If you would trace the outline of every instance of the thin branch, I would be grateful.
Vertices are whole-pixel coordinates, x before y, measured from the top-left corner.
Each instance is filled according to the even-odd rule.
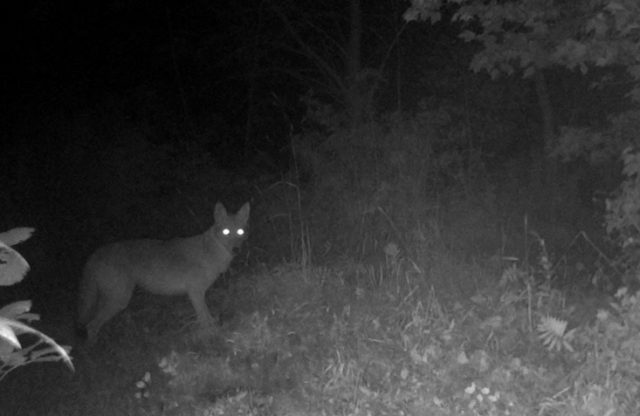
[[[324,59],[313,50],[300,36],[293,26],[290,20],[276,5],[271,2],[272,10],[279,16],[285,27],[296,43],[301,47],[303,51],[302,55],[316,64],[328,77],[332,79],[337,86],[344,91],[347,91],[348,89],[343,80],[341,74],[337,71]]]

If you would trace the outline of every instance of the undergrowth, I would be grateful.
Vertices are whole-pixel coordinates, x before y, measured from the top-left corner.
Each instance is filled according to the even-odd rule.
[[[161,329],[151,326],[162,313],[163,304],[130,312],[106,329],[107,342],[96,350],[80,352],[80,376],[63,388],[76,392],[50,408],[48,414],[214,415],[219,414],[276,415],[310,414],[379,415],[631,415],[640,413],[637,379],[640,373],[640,303],[634,294],[621,291],[611,305],[577,312],[564,295],[541,278],[545,264],[539,263],[534,269],[511,266],[468,300],[443,301],[430,283],[430,276],[390,268],[382,275],[347,264],[305,270],[293,264],[258,272],[232,282],[223,307],[233,311],[214,336],[199,337],[178,321]],[[189,311],[186,300],[178,311]],[[459,264],[459,274],[470,266]],[[49,386],[54,392],[63,386]]]

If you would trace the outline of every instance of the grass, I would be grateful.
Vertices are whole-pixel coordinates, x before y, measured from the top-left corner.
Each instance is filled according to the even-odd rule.
[[[617,345],[600,345],[599,352],[609,357],[593,356],[597,340],[614,340],[612,318],[603,318],[590,327],[582,322],[569,340],[563,328],[558,334],[552,320],[548,327],[538,327],[541,317],[552,316],[571,325],[572,311],[560,292],[533,284],[528,275],[495,275],[475,265],[435,255],[428,273],[420,273],[401,262],[374,269],[347,262],[328,268],[307,268],[291,265],[259,270],[233,279],[226,290],[211,290],[209,302],[221,317],[220,327],[214,333],[203,333],[193,328],[191,307],[186,299],[137,295],[129,309],[105,327],[98,345],[89,349],[78,345],[72,352],[77,370],[74,375],[58,364],[30,366],[13,373],[2,383],[2,414],[39,415],[212,415],[233,414],[256,415],[556,415],[638,415],[637,394],[627,376],[613,367],[614,356],[630,370],[640,362],[633,354],[620,352],[636,338],[632,333]],[[451,281],[446,289],[435,288],[433,282]],[[452,294],[452,288],[469,291],[472,296]],[[540,339],[540,331],[547,331],[547,348]],[[596,316],[597,310],[579,312]],[[570,352],[561,341],[573,346]]]

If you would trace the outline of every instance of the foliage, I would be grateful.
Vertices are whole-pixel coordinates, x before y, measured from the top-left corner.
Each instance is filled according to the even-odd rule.
[[[485,71],[495,78],[503,74],[511,75],[520,70],[524,77],[529,77],[547,68],[556,67],[571,70],[578,69],[584,74],[591,68],[607,68],[608,72],[600,71],[598,80],[592,83],[593,87],[613,89],[615,83],[629,84],[626,91],[635,102],[640,101],[640,6],[635,0],[581,0],[573,2],[563,2],[548,0],[521,0],[502,2],[487,2],[479,0],[414,0],[404,16],[408,20],[429,19],[432,23],[440,20],[443,10],[450,10],[451,20],[461,25],[460,37],[465,40],[479,42],[483,46],[474,56],[470,65],[475,72]],[[612,132],[600,134],[582,129],[566,128],[554,152],[562,154],[583,149],[603,153],[620,150],[619,142],[608,143],[609,136],[620,137],[620,130],[627,125],[626,121],[638,117],[633,113],[614,118]],[[618,68],[624,68],[627,76],[622,76]]]
[[[640,357],[637,346],[640,329],[637,297],[624,290],[619,291],[614,302],[608,303],[600,299],[593,307],[587,299],[579,299],[577,304],[572,304],[565,295],[543,282],[537,282],[536,275],[543,276],[553,271],[546,267],[541,257],[539,266],[541,272],[511,267],[506,270],[501,281],[498,305],[494,304],[496,311],[486,317],[478,326],[479,337],[490,328],[497,349],[507,350],[515,358],[507,365],[501,366],[501,378],[519,379],[521,385],[529,383],[528,396],[532,395],[540,415],[568,414],[573,415],[636,415],[640,409],[637,400],[639,392],[636,381],[640,367]],[[523,353],[527,347],[522,343],[531,340],[532,318],[538,321],[537,327],[539,346],[543,346],[547,351],[543,359],[539,348],[530,348],[529,353]],[[474,303],[488,309],[492,307],[490,291],[474,297]],[[532,360],[541,360],[542,365],[534,366]],[[476,381],[486,386],[487,380]],[[489,414],[504,414],[495,411]]]
[[[379,275],[375,270],[357,275],[343,264],[328,268],[311,268],[306,274],[295,265],[263,270],[259,276],[242,277],[231,282],[226,304],[234,303],[235,316],[220,327],[220,340],[192,343],[181,328],[159,336],[159,325],[181,326],[181,307],[172,310],[165,320],[166,306],[137,312],[138,318],[122,326],[130,327],[129,336],[113,337],[111,347],[92,352],[93,368],[88,363],[84,376],[94,383],[73,385],[67,400],[67,407],[50,414],[158,414],[162,410],[171,414],[321,414],[358,414],[363,408],[372,414],[447,415],[601,415],[614,408],[620,416],[637,415],[637,354],[638,304],[631,296],[620,297],[613,313],[598,312],[595,308],[576,310],[562,293],[546,283],[556,278],[543,249],[534,266],[508,268],[499,284],[482,285],[470,300],[445,301],[431,285],[439,273],[450,280],[466,272],[477,276],[479,272],[458,259],[455,271],[432,267],[428,274],[396,269]],[[72,412],[69,403],[79,403]]]
[[[610,117],[609,126],[603,130],[587,127],[564,127],[550,155],[562,158],[565,162],[580,159],[586,160],[592,166],[596,167],[617,160],[625,148],[638,145],[637,133],[640,129],[640,112],[636,110],[630,110],[614,116]]]
[[[624,178],[616,193],[606,201],[606,213],[605,217],[607,232],[612,236],[623,251],[620,261],[624,274],[623,280],[635,289],[640,281],[640,276],[638,272],[640,268],[640,152],[630,147],[623,151],[622,159],[624,164],[623,171]]]
[[[414,115],[392,114],[353,129],[335,128],[330,118],[318,117],[322,124],[330,126],[327,132],[312,127],[294,139],[295,150],[301,179],[311,194],[305,196],[304,210],[308,215],[315,247],[322,247],[328,239],[338,252],[349,252],[367,256],[373,251],[377,251],[392,239],[419,252],[419,245],[437,244],[437,233],[432,230],[416,230],[413,224],[431,221],[438,223],[440,211],[448,214],[463,207],[459,200],[474,201],[491,211],[493,202],[492,188],[487,184],[483,156],[470,141],[469,130],[475,127],[459,124],[454,110],[442,107],[433,109],[426,105]],[[452,204],[446,210],[439,204]],[[470,210],[482,211],[477,207]]]
[[[570,414],[578,416],[604,414],[614,408],[620,416],[637,414],[637,404],[632,400],[637,390],[631,383],[635,373],[625,374],[615,361],[635,366],[629,355],[635,342],[635,312],[629,312],[633,301],[622,300],[617,311],[629,320],[622,331],[618,318],[595,310],[587,311],[599,320],[592,326],[587,317],[568,308],[566,297],[546,283],[552,273],[546,253],[543,249],[534,270],[506,273],[500,285],[486,288],[472,298],[472,305],[445,306],[431,290],[422,285],[423,276],[402,273],[366,276],[345,282],[342,267],[337,278],[322,277],[333,270],[313,270],[311,279],[303,282],[293,270],[280,269],[273,272],[271,283],[262,278],[255,289],[259,298],[270,299],[273,305],[269,317],[257,312],[245,318],[228,340],[233,349],[226,361],[217,358],[172,352],[161,360],[160,367],[170,378],[170,389],[163,393],[166,400],[200,389],[215,391],[216,379],[237,387],[237,375],[246,372],[245,385],[252,385],[251,374],[266,372],[272,376],[304,356],[304,367],[284,374],[296,376],[296,386],[304,379],[306,395],[316,397],[312,404],[334,412],[353,413],[361,406],[377,414],[397,414],[399,408],[406,414],[464,415],[535,415]],[[221,414],[233,409],[277,408],[284,395],[277,393],[268,400],[252,389],[234,388],[229,394],[218,399],[213,407]],[[279,353],[271,360],[263,360],[274,351]],[[602,354],[612,354],[607,365]],[[266,288],[272,285],[281,288],[275,292]],[[344,286],[339,293],[330,287]],[[316,303],[325,304],[324,309],[314,307]]]
[[[592,83],[592,87],[612,89],[615,83],[625,83],[631,103],[626,103],[627,110],[610,118],[609,126],[564,127],[554,143],[546,143],[551,154],[566,160],[585,160],[594,168],[613,164],[621,153],[624,165],[623,171],[624,179],[615,196],[607,201],[606,229],[626,251],[622,262],[635,281],[640,258],[640,251],[635,248],[637,244],[640,184],[635,153],[640,116],[636,107],[640,101],[640,3],[633,0],[582,0],[571,2],[544,0],[519,0],[503,2],[489,2],[478,0],[414,0],[405,14],[406,20],[429,19],[432,23],[439,20],[444,6],[448,5],[453,21],[461,24],[461,39],[482,43],[482,48],[474,56],[470,66],[475,72],[486,71],[494,78],[502,74],[511,75],[520,69],[526,78],[551,67],[579,70],[584,74],[593,68],[607,69],[594,72],[601,78]]]
[[[0,381],[13,370],[30,363],[53,361],[62,361],[73,371],[71,360],[68,354],[71,348],[60,346],[51,338],[39,331],[20,321],[28,322],[39,319],[38,315],[29,312],[31,307],[31,301],[18,301],[0,308]],[[0,234],[0,286],[6,286],[15,284],[21,281],[30,267],[21,255],[10,247],[30,238],[34,230],[30,228],[16,228]],[[37,341],[25,347],[17,337],[24,334],[31,334],[37,336]]]
[[[484,48],[475,55],[470,67],[477,72],[483,70],[496,77],[502,74],[512,74],[519,68],[526,77],[532,75],[539,70],[555,64],[572,70],[577,68],[584,73],[591,64],[600,67],[619,65],[626,67],[628,73],[636,82],[640,81],[640,51],[638,47],[640,26],[640,6],[635,0],[610,0],[563,2],[548,0],[523,0],[503,2],[487,2],[479,0],[413,0],[412,5],[405,14],[406,20],[428,19],[434,22],[441,18],[441,8],[445,3],[457,5],[452,20],[464,24],[466,28],[460,35],[464,40],[481,42]],[[634,97],[639,97],[640,90],[637,85],[633,91]]]
[[[607,200],[607,212],[606,219],[608,232],[617,236],[619,244],[623,247],[635,246],[639,244],[640,230],[640,153],[628,147],[623,153],[623,159],[624,163],[623,172],[625,178],[620,187],[618,193],[614,198]]]
[[[611,309],[601,309],[597,311],[596,319],[593,324],[578,329],[575,342],[578,353],[577,360],[581,363],[571,371],[570,379],[574,384],[574,394],[566,394],[560,403],[551,401],[546,404],[549,411],[553,410],[565,414],[584,414],[591,415],[600,414],[633,415],[640,411],[640,404],[637,399],[640,393],[637,382],[640,372],[640,303],[637,296],[630,293],[625,289],[621,289],[616,295],[615,302],[611,303]]]
[[[567,327],[567,322],[553,317],[548,316],[546,317],[542,317],[541,321],[538,325],[539,336],[545,347],[549,350],[558,351],[565,350],[573,352],[573,347],[570,345],[574,335],[574,330],[566,331]]]

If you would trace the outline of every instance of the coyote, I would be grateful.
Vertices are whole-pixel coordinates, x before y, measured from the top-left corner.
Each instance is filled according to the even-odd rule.
[[[128,305],[135,287],[138,286],[153,294],[168,295],[187,294],[195,310],[199,324],[206,326],[214,325],[214,321],[205,302],[205,292],[222,273],[228,269],[234,254],[246,236],[245,228],[248,221],[250,209],[249,203],[244,204],[235,215],[228,215],[226,208],[220,203],[216,203],[214,214],[215,224],[203,233],[191,237],[166,240],[144,239],[117,242],[97,249],[89,258],[84,268],[82,281],[80,286],[79,323],[85,330],[89,343],[95,342],[100,328]]]

